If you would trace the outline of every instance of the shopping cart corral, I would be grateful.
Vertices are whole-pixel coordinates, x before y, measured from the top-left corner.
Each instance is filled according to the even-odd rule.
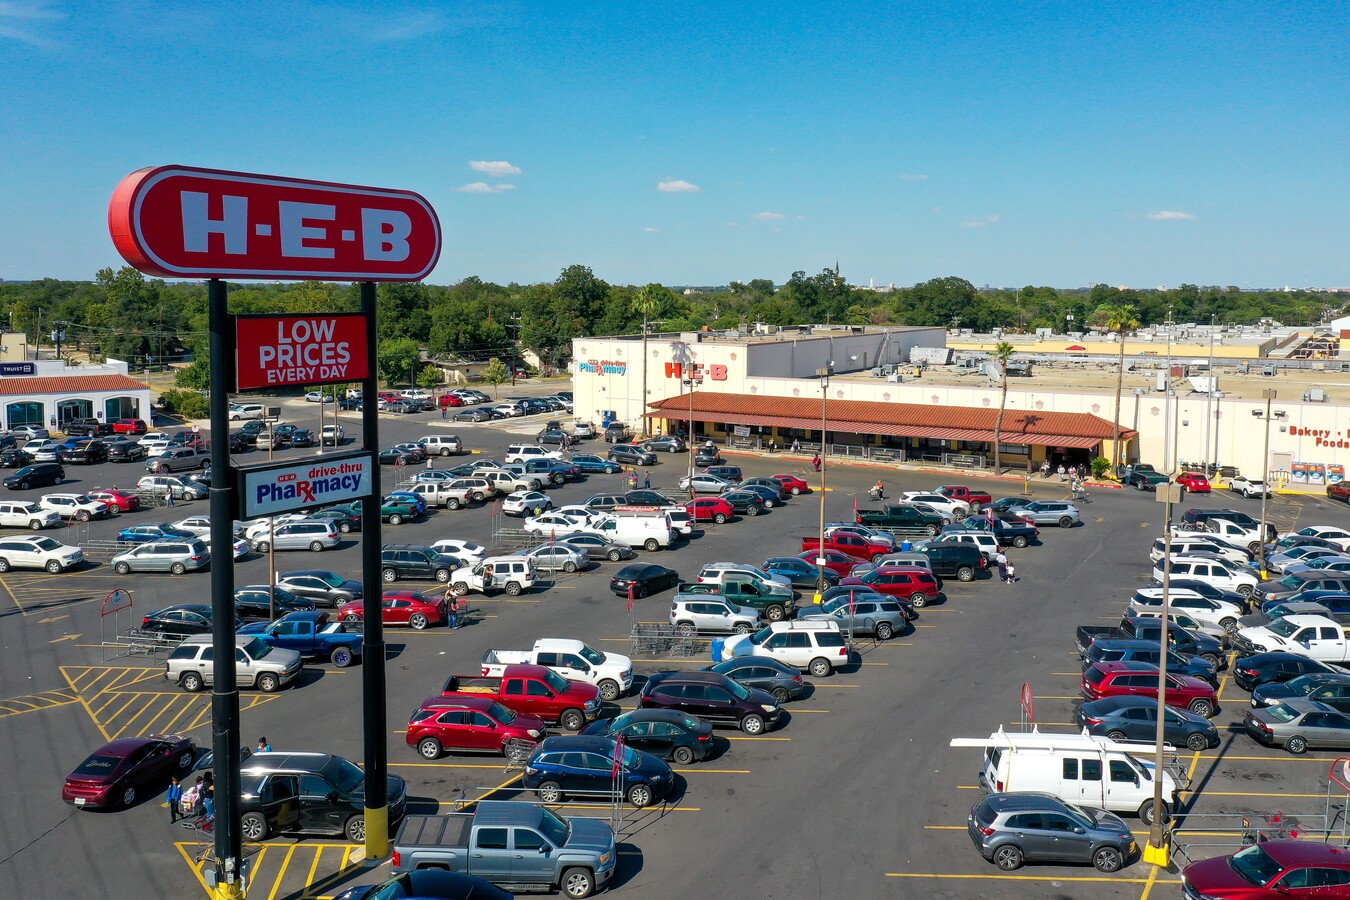
[[[672,657],[696,657],[707,653],[711,645],[711,641],[699,639],[696,633],[692,633],[685,629],[681,629],[670,623],[656,622],[634,622],[630,634],[629,655],[635,657],[657,655],[664,655]]]

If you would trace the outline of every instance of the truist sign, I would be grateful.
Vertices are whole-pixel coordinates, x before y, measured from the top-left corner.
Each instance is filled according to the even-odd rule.
[[[240,316],[236,319],[237,354],[237,389],[241,391],[291,385],[306,385],[355,381],[369,377],[370,370],[367,349],[367,320],[359,314],[270,315]]]
[[[129,175],[116,187],[109,206],[109,231],[120,254],[139,271],[171,278],[191,278],[368,281],[417,281],[429,275],[439,258],[442,234],[435,212],[426,200],[414,192],[179,166],[145,168]]]

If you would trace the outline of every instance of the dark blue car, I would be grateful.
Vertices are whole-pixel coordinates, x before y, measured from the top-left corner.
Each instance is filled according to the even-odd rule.
[[[118,542],[141,543],[167,538],[193,539],[197,537],[194,533],[179,529],[167,523],[130,526],[119,532],[117,538]]]
[[[536,791],[539,802],[547,804],[561,803],[567,795],[606,799],[613,794],[616,741],[608,737],[575,735],[550,737],[538,745],[526,763],[523,785]],[[669,765],[654,756],[625,745],[620,753],[619,768],[623,796],[636,807],[644,807],[669,796],[674,788],[674,775]]]
[[[778,574],[789,578],[792,586],[814,588],[820,576],[821,569],[798,557],[779,557],[766,560],[762,567],[767,574]],[[841,577],[835,572],[827,568],[823,570],[827,587],[835,586]]]
[[[618,473],[622,467],[618,464],[596,455],[585,454],[571,456],[570,462],[580,469],[582,473],[598,473],[611,474]]]

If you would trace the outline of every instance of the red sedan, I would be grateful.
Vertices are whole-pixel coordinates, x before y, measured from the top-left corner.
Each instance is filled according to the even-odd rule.
[[[405,589],[386,590],[382,595],[382,621],[385,626],[406,625],[418,631],[434,624],[446,622],[446,610],[444,596]],[[363,620],[363,600],[353,600],[338,607],[337,616],[343,620],[353,622]]]
[[[783,485],[784,490],[793,495],[797,495],[810,492],[810,487],[806,481],[796,476],[788,474],[776,474],[769,477],[778,481]]]
[[[685,507],[691,519],[696,522],[701,521],[712,521],[717,524],[723,524],[732,518],[735,510],[729,502],[718,497],[705,497],[686,502]]]
[[[1274,840],[1255,844],[1228,856],[1215,857],[1190,864],[1182,871],[1183,895],[1188,898],[1201,897],[1217,900],[1284,900],[1295,897],[1340,898],[1350,896],[1350,850],[1314,840]]]
[[[98,489],[87,492],[87,496],[91,499],[104,502],[114,514],[140,509],[141,502],[139,496],[128,491],[117,489]]]
[[[510,741],[515,740],[536,744],[546,736],[546,725],[538,716],[516,713],[490,697],[459,696],[453,697],[436,696],[427,699],[411,716],[406,733],[406,743],[427,760],[438,759],[447,751],[489,752],[507,755],[512,751]]]
[[[836,550],[827,550],[822,553],[815,550],[809,550],[799,554],[798,558],[804,560],[813,566],[819,565],[817,560],[823,557],[825,561],[824,566],[843,578],[847,577],[854,567],[869,561],[854,557]]]
[[[441,395],[438,399],[438,404],[440,408],[455,407],[459,407],[465,405],[462,397],[448,393]]]
[[[886,566],[866,573],[859,577],[849,577],[841,579],[840,586],[855,584],[865,585],[880,593],[909,599],[917,609],[939,599],[939,591],[937,582],[930,570],[915,566]]]
[[[1211,493],[1212,489],[1211,485],[1206,476],[1200,473],[1188,472],[1183,472],[1177,476],[1176,483],[1183,485],[1188,492],[1197,493]]]
[[[148,429],[147,424],[142,420],[138,418],[121,418],[112,424],[112,431],[115,433],[137,435],[145,434]]]
[[[190,738],[177,734],[119,738],[94,751],[65,780],[61,795],[64,801],[77,807],[89,808],[126,807],[134,805],[138,798],[158,796],[165,788],[171,776],[176,775],[182,780],[191,770],[196,758],[197,748]]]

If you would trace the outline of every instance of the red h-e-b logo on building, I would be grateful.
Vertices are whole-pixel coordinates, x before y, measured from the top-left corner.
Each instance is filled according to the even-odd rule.
[[[678,379],[689,378],[697,379],[707,378],[714,381],[727,381],[728,374],[726,365],[717,364],[709,365],[695,364],[687,366],[678,362],[666,362],[665,367],[665,377]]]

